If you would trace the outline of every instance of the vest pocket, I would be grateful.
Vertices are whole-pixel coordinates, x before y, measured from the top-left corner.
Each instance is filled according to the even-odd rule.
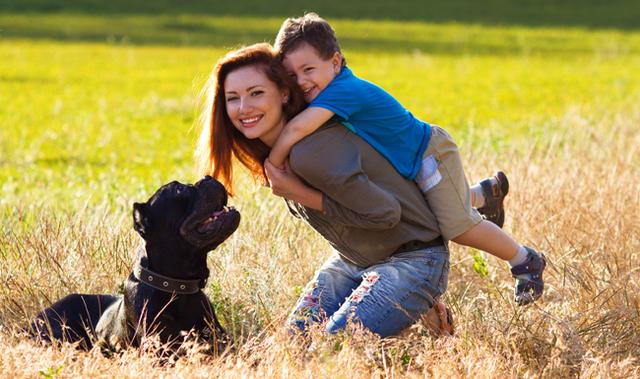
[[[422,160],[421,167],[417,175],[415,180],[418,185],[423,193],[425,193],[435,186],[442,180],[442,176],[438,169],[438,163],[434,156],[435,155],[430,155]]]

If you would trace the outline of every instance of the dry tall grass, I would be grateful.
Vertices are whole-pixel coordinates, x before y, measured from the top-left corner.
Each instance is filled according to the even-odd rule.
[[[309,350],[306,342],[287,338],[280,325],[302,287],[329,252],[329,246],[305,226],[289,216],[283,203],[246,182],[234,203],[243,213],[242,225],[233,237],[209,257],[212,275],[207,291],[235,342],[233,349],[218,357],[204,355],[195,347],[183,358],[165,365],[155,355],[132,349],[115,358],[105,358],[99,351],[79,352],[68,346],[42,346],[17,331],[41,307],[70,292],[115,292],[130,270],[132,249],[139,241],[132,230],[129,214],[115,212],[108,207],[86,208],[70,214],[53,213],[44,206],[16,208],[3,219],[0,240],[0,376],[119,377],[426,377],[640,377],[640,206],[640,112],[633,110],[619,115],[593,116],[593,112],[575,111],[549,123],[546,135],[526,146],[500,149],[500,156],[486,146],[461,143],[470,176],[476,180],[499,167],[508,173],[511,181],[506,229],[522,242],[544,251],[551,262],[546,271],[547,287],[542,301],[525,308],[516,307],[511,299],[512,281],[504,264],[489,258],[489,276],[483,278],[472,270],[471,251],[452,244],[452,268],[446,302],[452,307],[457,325],[456,337],[433,339],[419,325],[403,338],[382,340],[356,329],[333,337],[312,333],[315,348]]]

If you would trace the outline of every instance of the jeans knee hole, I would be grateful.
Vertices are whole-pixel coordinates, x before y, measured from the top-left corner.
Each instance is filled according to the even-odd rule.
[[[360,303],[370,292],[374,286],[378,281],[380,277],[379,273],[374,271],[364,273],[363,278],[361,283],[353,292],[348,299],[351,304],[356,305]]]

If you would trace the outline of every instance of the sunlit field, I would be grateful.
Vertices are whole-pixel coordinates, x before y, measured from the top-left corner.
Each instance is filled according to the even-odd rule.
[[[345,5],[330,0],[319,8],[275,2],[272,7],[257,4],[177,5],[164,0],[150,5],[81,1],[51,5],[34,0],[0,5],[0,374],[4,377],[425,377],[639,377],[640,373],[640,29],[640,8],[633,2],[609,2],[607,8],[586,2],[530,2],[520,6],[494,1],[495,13],[461,1],[423,7],[418,1],[394,8],[376,1]],[[193,152],[198,133],[199,93],[217,59],[232,48],[255,42],[272,41],[284,17],[301,15],[304,10],[318,10],[335,28],[350,66],[357,74],[386,88],[418,117],[446,128],[459,143],[470,182],[474,182],[502,169],[511,181],[505,229],[521,242],[544,252],[549,260],[544,298],[529,307],[516,307],[512,299],[513,283],[506,263],[452,243],[450,286],[443,300],[452,308],[457,335],[434,339],[420,323],[400,337],[382,340],[355,327],[333,337],[313,332],[309,340],[290,338],[281,326],[302,288],[331,252],[329,244],[289,213],[284,202],[253,182],[242,170],[232,203],[243,215],[237,232],[208,257],[211,274],[206,290],[233,343],[221,356],[210,356],[196,345],[173,363],[159,359],[151,347],[105,358],[98,349],[82,353],[69,345],[44,346],[19,331],[36,312],[68,293],[117,293],[130,271],[139,236],[132,230],[131,203],[146,200],[158,186],[172,180],[196,182]]]

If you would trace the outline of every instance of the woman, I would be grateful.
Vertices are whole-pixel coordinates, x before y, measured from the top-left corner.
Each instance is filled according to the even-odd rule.
[[[291,323],[303,329],[308,322],[327,321],[326,328],[331,333],[343,328],[349,320],[355,321],[383,337],[398,334],[434,305],[438,297],[446,290],[449,267],[449,251],[439,232],[436,220],[415,184],[402,178],[385,159],[361,139],[339,124],[330,122],[293,147],[290,158],[291,166],[282,171],[263,163],[287,121],[304,107],[302,97],[296,85],[288,75],[268,44],[258,44],[232,52],[219,61],[208,84],[209,94],[198,151],[202,173],[211,175],[223,182],[229,191],[233,193],[232,156],[239,160],[255,177],[266,183],[270,178],[275,195],[284,196],[292,211],[307,222],[335,248],[336,252],[318,271],[295,306],[291,316]]]

